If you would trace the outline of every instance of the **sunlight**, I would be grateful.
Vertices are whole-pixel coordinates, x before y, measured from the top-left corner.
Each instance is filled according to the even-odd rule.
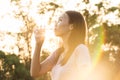
[[[0,50],[1,50],[12,53],[16,53],[17,54],[18,53],[18,49],[15,44],[16,44],[16,42],[15,37],[12,37],[8,35],[5,34],[7,33],[2,33],[5,35],[1,36],[0,37],[1,37],[0,40],[1,40],[0,43]],[[7,44],[7,45],[6,46],[6,44]]]
[[[13,0],[14,2],[12,3],[11,4],[11,0],[0,0],[0,50],[1,50],[7,53],[7,52],[12,54],[14,53],[23,57],[23,56],[31,58],[33,57],[33,53],[35,46],[35,42],[34,33],[32,34],[32,38],[28,40],[30,40],[31,40],[30,44],[25,41],[27,40],[25,36],[29,34],[26,34],[18,39],[18,34],[16,33],[22,33],[21,26],[23,30],[25,27],[27,22],[27,18],[25,23],[25,21],[23,21],[23,16],[26,18],[26,14],[28,18],[28,20],[32,18],[36,25],[33,27],[42,27],[46,29],[45,35],[45,39],[42,49],[50,54],[54,52],[55,50],[56,49],[62,45],[60,41],[60,38],[56,37],[54,33],[54,24],[57,19],[62,12],[68,10],[74,10],[82,12],[84,12],[85,9],[88,10],[89,14],[88,13],[88,18],[93,15],[98,14],[97,19],[93,17],[91,20],[94,18],[98,22],[94,23],[93,21],[89,21],[89,18],[88,21],[89,22],[91,23],[88,25],[90,34],[89,38],[89,42],[90,44],[95,44],[95,46],[98,46],[96,47],[92,46],[94,50],[90,53],[94,54],[92,55],[93,61],[93,70],[95,67],[95,71],[93,72],[93,76],[91,73],[92,80],[104,80],[103,78],[107,78],[105,80],[110,76],[106,74],[109,74],[111,69],[110,68],[106,63],[102,63],[96,67],[96,66],[100,59],[102,59],[103,56],[102,51],[105,51],[107,54],[109,50],[110,55],[109,56],[109,60],[115,62],[116,58],[115,60],[113,53],[112,55],[112,52],[115,52],[116,55],[118,52],[119,48],[118,46],[105,43],[104,45],[104,42],[105,38],[108,38],[108,36],[106,36],[102,27],[100,25],[104,22],[105,22],[109,25],[110,24],[120,24],[120,18],[119,13],[120,13],[119,9],[113,12],[107,13],[107,9],[111,8],[112,7],[120,7],[117,5],[120,5],[120,0],[89,0],[90,3],[88,4],[81,2],[84,1],[88,1],[86,0],[20,0],[20,3],[19,5],[17,4],[16,6],[15,1],[19,1],[19,0]],[[55,14],[51,14],[54,12],[50,10],[45,12],[45,14],[40,14],[39,12],[39,8],[41,8],[41,6],[39,6],[42,1],[47,3],[51,2],[55,2],[57,4],[64,7],[57,9],[56,8]],[[103,2],[104,9],[102,7],[100,11],[97,6],[94,5],[96,4],[100,4],[98,3]],[[96,29],[96,35],[92,30],[98,28],[96,27],[101,27],[98,31]],[[30,51],[28,51],[28,46],[30,46]],[[0,68],[2,68],[1,65],[2,64],[0,60]],[[14,69],[15,67],[13,64],[12,68]],[[19,16],[22,14],[22,10],[24,15]],[[30,32],[32,32],[32,29],[34,28],[31,28]],[[17,18],[16,19],[16,14],[18,14]],[[24,63],[23,62],[22,59],[20,62]],[[92,22],[94,24],[91,26]],[[96,39],[96,38],[98,38],[98,42]],[[96,45],[94,41],[96,40]],[[54,5],[52,4],[51,4],[52,6]],[[106,13],[105,11],[106,9]],[[21,14],[20,13],[21,10]],[[51,17],[51,21],[50,19]],[[89,26],[90,24],[90,28]]]
[[[90,4],[96,4],[102,1],[103,2],[110,2],[111,7],[112,6],[116,6],[120,4],[120,0],[114,0],[116,1],[112,0],[88,0],[92,3]],[[109,5],[109,7],[110,7],[110,6]]]
[[[0,21],[1,19],[0,26],[0,30],[3,30],[15,32],[19,31],[19,26],[22,26],[23,23],[21,21],[14,19],[11,15],[11,11],[15,8],[11,6],[10,1],[11,0],[0,0]],[[68,3],[68,0],[60,1],[62,0],[56,0],[57,3],[59,3],[63,4],[65,10],[69,10],[70,9],[74,10],[78,9],[76,7],[76,3],[77,3],[79,2],[81,6],[81,9],[86,7],[84,5],[82,2],[83,1],[75,0],[77,1],[70,0]],[[44,21],[40,22],[40,18],[38,14],[36,14],[37,8],[37,6],[36,5],[41,1],[43,0],[31,0],[32,4],[30,8],[29,15],[33,17],[34,17],[38,25],[41,25],[39,24],[44,22],[45,23]],[[113,0],[106,0],[109,1],[111,6],[115,6],[119,4],[120,2],[120,0],[115,1]],[[25,6],[31,3],[30,2],[29,0],[21,0],[22,5],[21,3],[21,5]],[[101,1],[103,0],[90,0],[91,4],[92,5],[100,2]],[[115,20],[117,19],[115,18],[116,19],[112,18],[110,19],[113,20],[114,22],[114,23],[118,23],[120,21],[118,20],[119,21],[114,21]],[[48,16],[50,15],[46,16],[46,19],[43,19],[46,21]],[[13,28],[8,28],[8,27],[12,27]],[[49,0],[45,0],[43,1],[47,1]],[[25,9],[26,11],[28,10],[26,9]],[[112,16],[114,17],[113,14]],[[71,5],[72,3],[72,7]]]
[[[50,52],[53,52],[58,46],[54,44],[59,44],[59,39],[55,37],[53,30],[54,23],[49,24],[49,18],[51,14],[50,12],[47,13],[42,15],[37,12],[38,11],[38,7],[37,7],[41,1],[44,1],[42,0],[21,0],[21,5],[22,5],[24,9],[23,9],[27,14],[28,12],[29,17],[32,17],[34,20],[38,28],[39,27],[44,26],[46,28],[46,32],[45,37],[46,35],[46,41],[44,45],[45,50],[46,49],[49,49]],[[13,32],[15,33],[20,32],[20,27],[22,27],[24,25],[22,21],[22,20],[14,18],[13,13],[14,10],[17,14],[18,9],[19,8],[10,3],[10,0],[0,0],[0,32]],[[88,9],[92,10],[96,10],[96,6],[95,8],[93,5],[98,3],[102,1],[105,2],[105,0],[90,0],[90,3],[88,7],[85,6],[85,3],[82,3],[82,0],[78,0],[74,1],[75,0],[68,0],[70,1],[66,0],[62,1],[63,0],[55,0],[56,3],[63,5],[63,9],[65,9],[62,11],[67,10],[80,10],[88,8]],[[116,14],[117,16],[118,12],[117,11],[114,13],[112,13],[108,15],[105,16],[107,17],[104,17],[103,21],[108,20],[113,23],[116,24],[116,23],[120,23],[120,19],[119,19],[114,15]],[[117,1],[111,0],[106,0],[110,2],[110,6],[109,7],[118,5],[120,2],[120,0],[115,0]],[[57,17],[58,17],[60,12],[54,17],[52,17],[54,21]],[[93,40],[95,36],[90,38],[91,42]],[[43,0],[47,2],[50,1],[50,0]],[[28,4],[30,7],[29,8],[28,10],[27,8]],[[80,6],[78,7],[77,8],[78,2]],[[15,51],[16,53],[17,51],[17,47]],[[52,46],[48,45],[51,44],[52,44]],[[6,39],[5,41],[8,39],[4,38]],[[7,43],[5,42],[3,42],[3,43]],[[31,5],[29,5],[30,3]],[[2,41],[1,43],[2,45]],[[54,0],[51,0],[52,1]],[[92,12],[91,13],[92,15]]]
[[[5,1],[0,0],[0,31],[4,31],[13,32],[19,32],[20,29],[20,25],[21,27],[23,23],[22,22],[22,21],[16,19],[12,16],[12,12],[13,8],[10,4],[10,1],[8,0],[3,0]],[[3,6],[4,6],[4,7],[3,8]]]
[[[2,1],[4,0],[0,0],[0,17],[1,17],[5,15],[6,15],[7,12],[11,10],[10,4],[8,3],[11,3],[7,0]],[[4,7],[3,8],[3,6],[4,6]]]
[[[7,16],[3,16],[5,17],[1,19],[3,20],[0,21],[0,30],[2,31],[15,32],[19,32],[20,30],[20,26],[22,26],[22,21],[16,19],[9,15],[5,15]]]
[[[116,16],[115,13],[111,13],[107,15],[106,15],[103,20],[104,21],[108,21],[109,23],[116,24],[120,24],[120,21],[119,17]]]

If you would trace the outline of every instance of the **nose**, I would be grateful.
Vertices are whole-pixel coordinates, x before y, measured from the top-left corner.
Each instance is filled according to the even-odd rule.
[[[57,21],[55,21],[54,24],[55,27],[57,27]]]

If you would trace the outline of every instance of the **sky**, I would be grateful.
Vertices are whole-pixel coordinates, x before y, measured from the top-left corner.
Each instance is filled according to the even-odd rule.
[[[19,9],[12,4],[10,4],[10,0],[0,0],[0,33],[11,32],[15,33],[20,31],[20,27],[24,26],[23,25],[23,24],[22,20],[19,20],[15,18],[14,17],[13,11],[16,11],[17,13],[18,10]],[[33,17],[37,25],[39,26],[42,24],[40,23],[45,23],[49,14],[45,17],[42,18],[46,18],[44,20],[40,22],[40,18],[41,19],[39,15],[37,13],[37,4],[38,6],[39,2],[44,1],[51,1],[49,0],[31,0],[32,3],[32,4],[29,11],[25,8],[24,9],[24,10],[29,12],[29,15]],[[58,4],[62,4],[64,8],[64,9],[69,10],[69,9],[76,10],[76,8],[74,7],[76,3],[76,2],[80,1],[80,4],[83,6],[80,8],[86,8],[84,4],[83,5],[82,1],[78,0],[56,0]],[[0,40],[0,50],[2,45],[3,47],[7,41],[8,44],[8,47],[6,48],[7,52],[9,49],[10,51],[9,46],[15,44],[14,38],[9,36],[4,36],[4,40],[5,38],[4,42],[1,42]],[[120,25],[120,18],[119,20],[117,19],[116,18],[113,14],[112,12],[111,14],[107,15],[106,16],[103,20],[111,20],[111,22],[116,23],[114,24],[119,23]],[[119,4],[120,4],[120,0],[102,0],[102,1],[106,2],[108,1],[112,3],[109,5],[114,6],[115,6]],[[25,5],[29,4],[29,2],[30,0],[21,0],[21,5],[23,6],[27,6]],[[91,4],[89,4],[90,7],[95,4],[100,2],[101,0],[90,0]],[[46,35],[50,35],[51,32],[49,33],[50,32],[46,33]],[[53,37],[54,36],[52,32],[51,37]],[[48,44],[46,47],[50,47]],[[17,54],[17,50],[15,47],[16,52]],[[55,47],[57,46],[53,45],[51,45]],[[93,9],[94,9],[94,7],[90,8]],[[118,14],[117,11],[116,14]],[[109,7],[111,6],[106,6]],[[50,0],[52,1],[54,0]],[[72,3],[72,7],[71,5]]]
[[[8,35],[6,35],[7,30],[9,32],[11,32],[16,33],[20,31],[20,27],[24,26],[23,25],[23,22],[20,20],[14,18],[13,15],[14,15],[13,12],[14,11],[18,12],[16,11],[19,9],[12,4],[10,4],[10,0],[0,0],[0,50],[1,50],[13,53],[19,54],[18,46],[17,48],[16,45],[16,37],[12,37]],[[59,43],[59,40],[57,38],[53,39],[54,35],[54,33],[50,31],[49,31],[45,34],[50,36],[44,41],[46,41],[43,48],[50,49],[47,51],[53,52],[53,49],[54,51],[56,47],[57,47],[59,46],[55,45]],[[41,19],[39,15],[35,13],[37,13],[37,6],[39,2],[44,1],[51,1],[49,0],[31,0],[33,4],[31,5],[29,13],[30,16],[34,17],[35,21],[36,21],[37,25],[41,25],[41,23],[45,23],[47,21],[44,21],[40,22],[40,18]],[[74,8],[76,2],[80,1],[80,4],[83,6],[80,8],[85,8],[84,3],[83,5],[82,1],[78,0],[56,0],[58,3],[63,4],[64,8],[64,9],[68,10],[71,9],[76,10],[75,6]],[[113,23],[116,24],[120,24],[120,19],[117,19],[117,17],[113,15],[116,14],[120,14],[118,12],[114,13],[110,13],[110,14],[105,16],[102,21],[109,20]],[[115,6],[119,4],[120,4],[120,0],[88,0],[92,3],[89,6],[91,7],[93,5],[100,2],[100,1],[104,1],[105,2],[109,1],[111,4],[106,7],[108,7]],[[22,1],[22,5],[25,6],[29,3],[30,0],[20,0]],[[34,44],[33,46],[35,40],[33,39],[32,40],[32,47],[34,47]],[[47,20],[47,17],[50,15],[47,15],[44,20]],[[35,50],[32,50],[32,54],[30,55],[33,55],[33,51]],[[30,54],[25,54],[25,56],[27,56]],[[106,45],[104,48],[105,49],[107,49]],[[93,10],[96,7],[92,7]],[[48,39],[51,42],[47,42]],[[8,45],[5,47],[3,46]],[[25,9],[24,9],[24,10],[28,11]],[[54,44],[52,43],[53,41],[54,43]],[[71,5],[72,3],[72,7]],[[31,37],[33,38],[33,36]],[[1,35],[2,34],[4,35]],[[52,45],[49,45],[50,44]],[[14,49],[11,49],[12,48]],[[97,57],[96,58],[97,60]]]
[[[17,32],[19,30],[19,26],[23,25],[22,24],[22,22],[16,19],[12,16],[12,12],[14,9],[15,8],[10,5],[10,0],[0,0],[0,31],[8,31]]]
[[[20,27],[21,26],[23,25],[22,21],[18,20],[13,17],[13,13],[12,12],[13,10],[17,10],[16,6],[15,8],[14,5],[10,4],[10,0],[0,0],[0,31],[7,31],[18,32]],[[75,10],[75,7],[74,6],[76,2],[80,1],[81,5],[82,5],[81,1],[79,0],[68,0],[70,1],[66,0],[56,0],[57,2],[63,4],[63,5],[66,10],[73,9]],[[39,17],[36,13],[37,7],[36,5],[41,1],[44,1],[42,0],[31,0],[32,2],[33,3],[31,7],[31,9],[29,13],[29,14],[33,16],[38,24],[39,24]],[[103,1],[107,1],[111,2],[111,6],[115,6],[119,4],[120,4],[120,0],[102,0]],[[101,0],[90,0],[91,4],[89,5],[92,5],[96,3],[99,3]],[[20,0],[22,1],[22,5],[23,5],[25,6],[30,0]],[[106,17],[107,20],[112,14],[108,15]],[[116,17],[114,16],[111,18],[115,20],[114,18]],[[49,0],[43,0],[46,1],[51,1]],[[72,7],[71,5],[72,3]],[[110,7],[109,5],[108,7]]]

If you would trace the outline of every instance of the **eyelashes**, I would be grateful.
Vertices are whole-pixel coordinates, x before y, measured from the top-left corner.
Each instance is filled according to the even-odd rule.
[[[62,22],[62,19],[59,19],[57,23],[58,23],[58,24]]]
[[[62,21],[61,17],[58,21]]]

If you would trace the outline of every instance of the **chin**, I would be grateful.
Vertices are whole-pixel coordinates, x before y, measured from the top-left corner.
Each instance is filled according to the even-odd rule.
[[[55,32],[55,36],[60,37],[62,36],[60,34]]]
[[[59,36],[59,34],[55,29],[54,32],[55,36]]]
[[[55,36],[59,37],[60,35],[55,33]]]
[[[62,36],[62,33],[56,30],[54,30],[54,32],[55,36],[60,37]]]

